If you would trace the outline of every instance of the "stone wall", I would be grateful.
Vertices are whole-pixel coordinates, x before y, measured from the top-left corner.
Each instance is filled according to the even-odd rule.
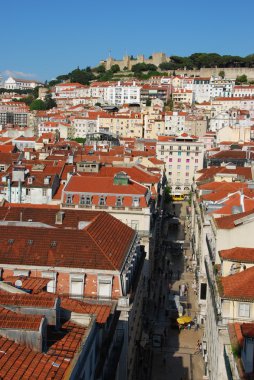
[[[247,68],[241,67],[243,68],[202,68],[199,70],[177,70],[175,71],[176,75],[198,76],[203,77],[218,76],[220,71],[224,71],[225,73],[225,77],[227,78],[234,79],[238,76],[245,74],[249,80],[254,80],[254,68]]]

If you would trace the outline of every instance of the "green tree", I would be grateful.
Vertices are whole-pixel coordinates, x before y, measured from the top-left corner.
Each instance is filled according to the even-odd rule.
[[[246,75],[244,74],[240,76],[237,76],[236,80],[236,84],[248,83],[247,82],[248,80]]]
[[[120,71],[120,68],[118,64],[114,64],[116,65],[112,65],[111,69],[112,73],[116,73]]]
[[[48,110],[49,109],[56,107],[57,105],[54,99],[52,99],[52,95],[50,93],[46,95],[44,100],[45,108],[46,109]]]
[[[105,73],[106,69],[104,65],[100,65],[93,70],[96,71],[98,73]]]
[[[172,187],[166,186],[164,192],[164,199],[165,203],[170,203],[172,201],[171,188]]]
[[[45,104],[41,99],[36,99],[35,101],[34,99],[30,105],[30,110],[44,110],[46,109]]]
[[[222,70],[219,72],[219,76],[223,79],[225,78],[225,71]]]

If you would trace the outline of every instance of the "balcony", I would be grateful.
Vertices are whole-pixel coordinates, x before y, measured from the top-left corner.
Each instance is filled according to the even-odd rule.
[[[63,202],[62,207],[71,208],[75,208],[75,204],[71,203],[64,203]]]
[[[108,209],[108,206],[104,205],[97,205],[96,204],[95,209]]]

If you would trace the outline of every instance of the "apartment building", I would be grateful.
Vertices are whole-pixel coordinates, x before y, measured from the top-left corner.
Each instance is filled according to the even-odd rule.
[[[204,150],[204,145],[199,141],[197,137],[184,133],[179,136],[159,136],[156,149],[157,159],[165,161],[165,172],[169,186],[171,187],[173,195],[189,194],[195,172],[203,168]]]
[[[172,93],[172,99],[176,108],[179,104],[188,105],[192,105],[193,101],[193,93],[191,90],[183,89],[175,89]]]
[[[165,113],[165,135],[175,135],[179,133],[185,132],[185,125],[187,114],[187,112],[173,111],[169,111]]]
[[[141,113],[113,114],[105,114],[103,115],[99,115],[97,120],[98,124],[98,129],[100,132],[104,132],[122,137],[128,136],[132,138],[143,138],[143,117]]]
[[[117,84],[111,84],[106,87],[104,100],[110,104],[118,106],[121,105],[126,104],[137,103],[139,104],[141,100],[141,85],[136,84],[135,80],[132,82],[117,82]]]
[[[165,103],[168,101],[169,97],[169,87],[167,86],[161,86],[149,84],[144,84],[141,89],[140,94],[140,100],[142,104],[146,104],[146,103],[148,100],[157,99],[157,98],[161,100]]]
[[[59,296],[64,297],[68,294],[71,298],[82,299],[98,300],[106,302],[115,300],[119,318],[115,322],[118,330],[122,332],[122,338],[118,347],[118,359],[114,361],[112,356],[111,369],[118,379],[127,379],[127,369],[131,380],[137,340],[141,339],[141,318],[143,293],[145,289],[143,285],[143,266],[145,255],[138,238],[137,232],[112,216],[105,212],[81,210],[64,210],[44,208],[40,207],[40,212],[37,207],[17,208],[2,207],[0,211],[0,222],[1,236],[6,236],[6,239],[1,241],[3,253],[8,248],[10,255],[1,255],[0,260],[2,270],[1,274],[3,281],[15,276],[22,276],[48,279],[47,288],[48,292],[55,293]],[[112,355],[108,342],[106,348],[104,359]],[[100,344],[99,336],[95,344]],[[111,341],[115,336],[111,334]],[[77,321],[79,315],[75,315]],[[90,375],[85,379],[91,379]],[[100,370],[105,366],[101,365]],[[10,262],[10,257],[14,258]]]

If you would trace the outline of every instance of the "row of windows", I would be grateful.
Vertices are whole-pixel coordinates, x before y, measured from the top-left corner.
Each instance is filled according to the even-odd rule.
[[[92,196],[82,195],[81,197],[80,195],[79,203],[82,205],[92,205]],[[123,196],[117,196],[116,199],[115,206],[117,207],[121,207],[123,204]],[[101,195],[99,198],[98,203],[98,205],[103,206],[107,204],[106,201],[106,196]],[[139,207],[140,201],[139,197],[133,197],[132,202],[132,206],[135,207]],[[66,199],[66,203],[68,204],[72,204],[73,202],[73,195],[69,194],[68,194]]]

